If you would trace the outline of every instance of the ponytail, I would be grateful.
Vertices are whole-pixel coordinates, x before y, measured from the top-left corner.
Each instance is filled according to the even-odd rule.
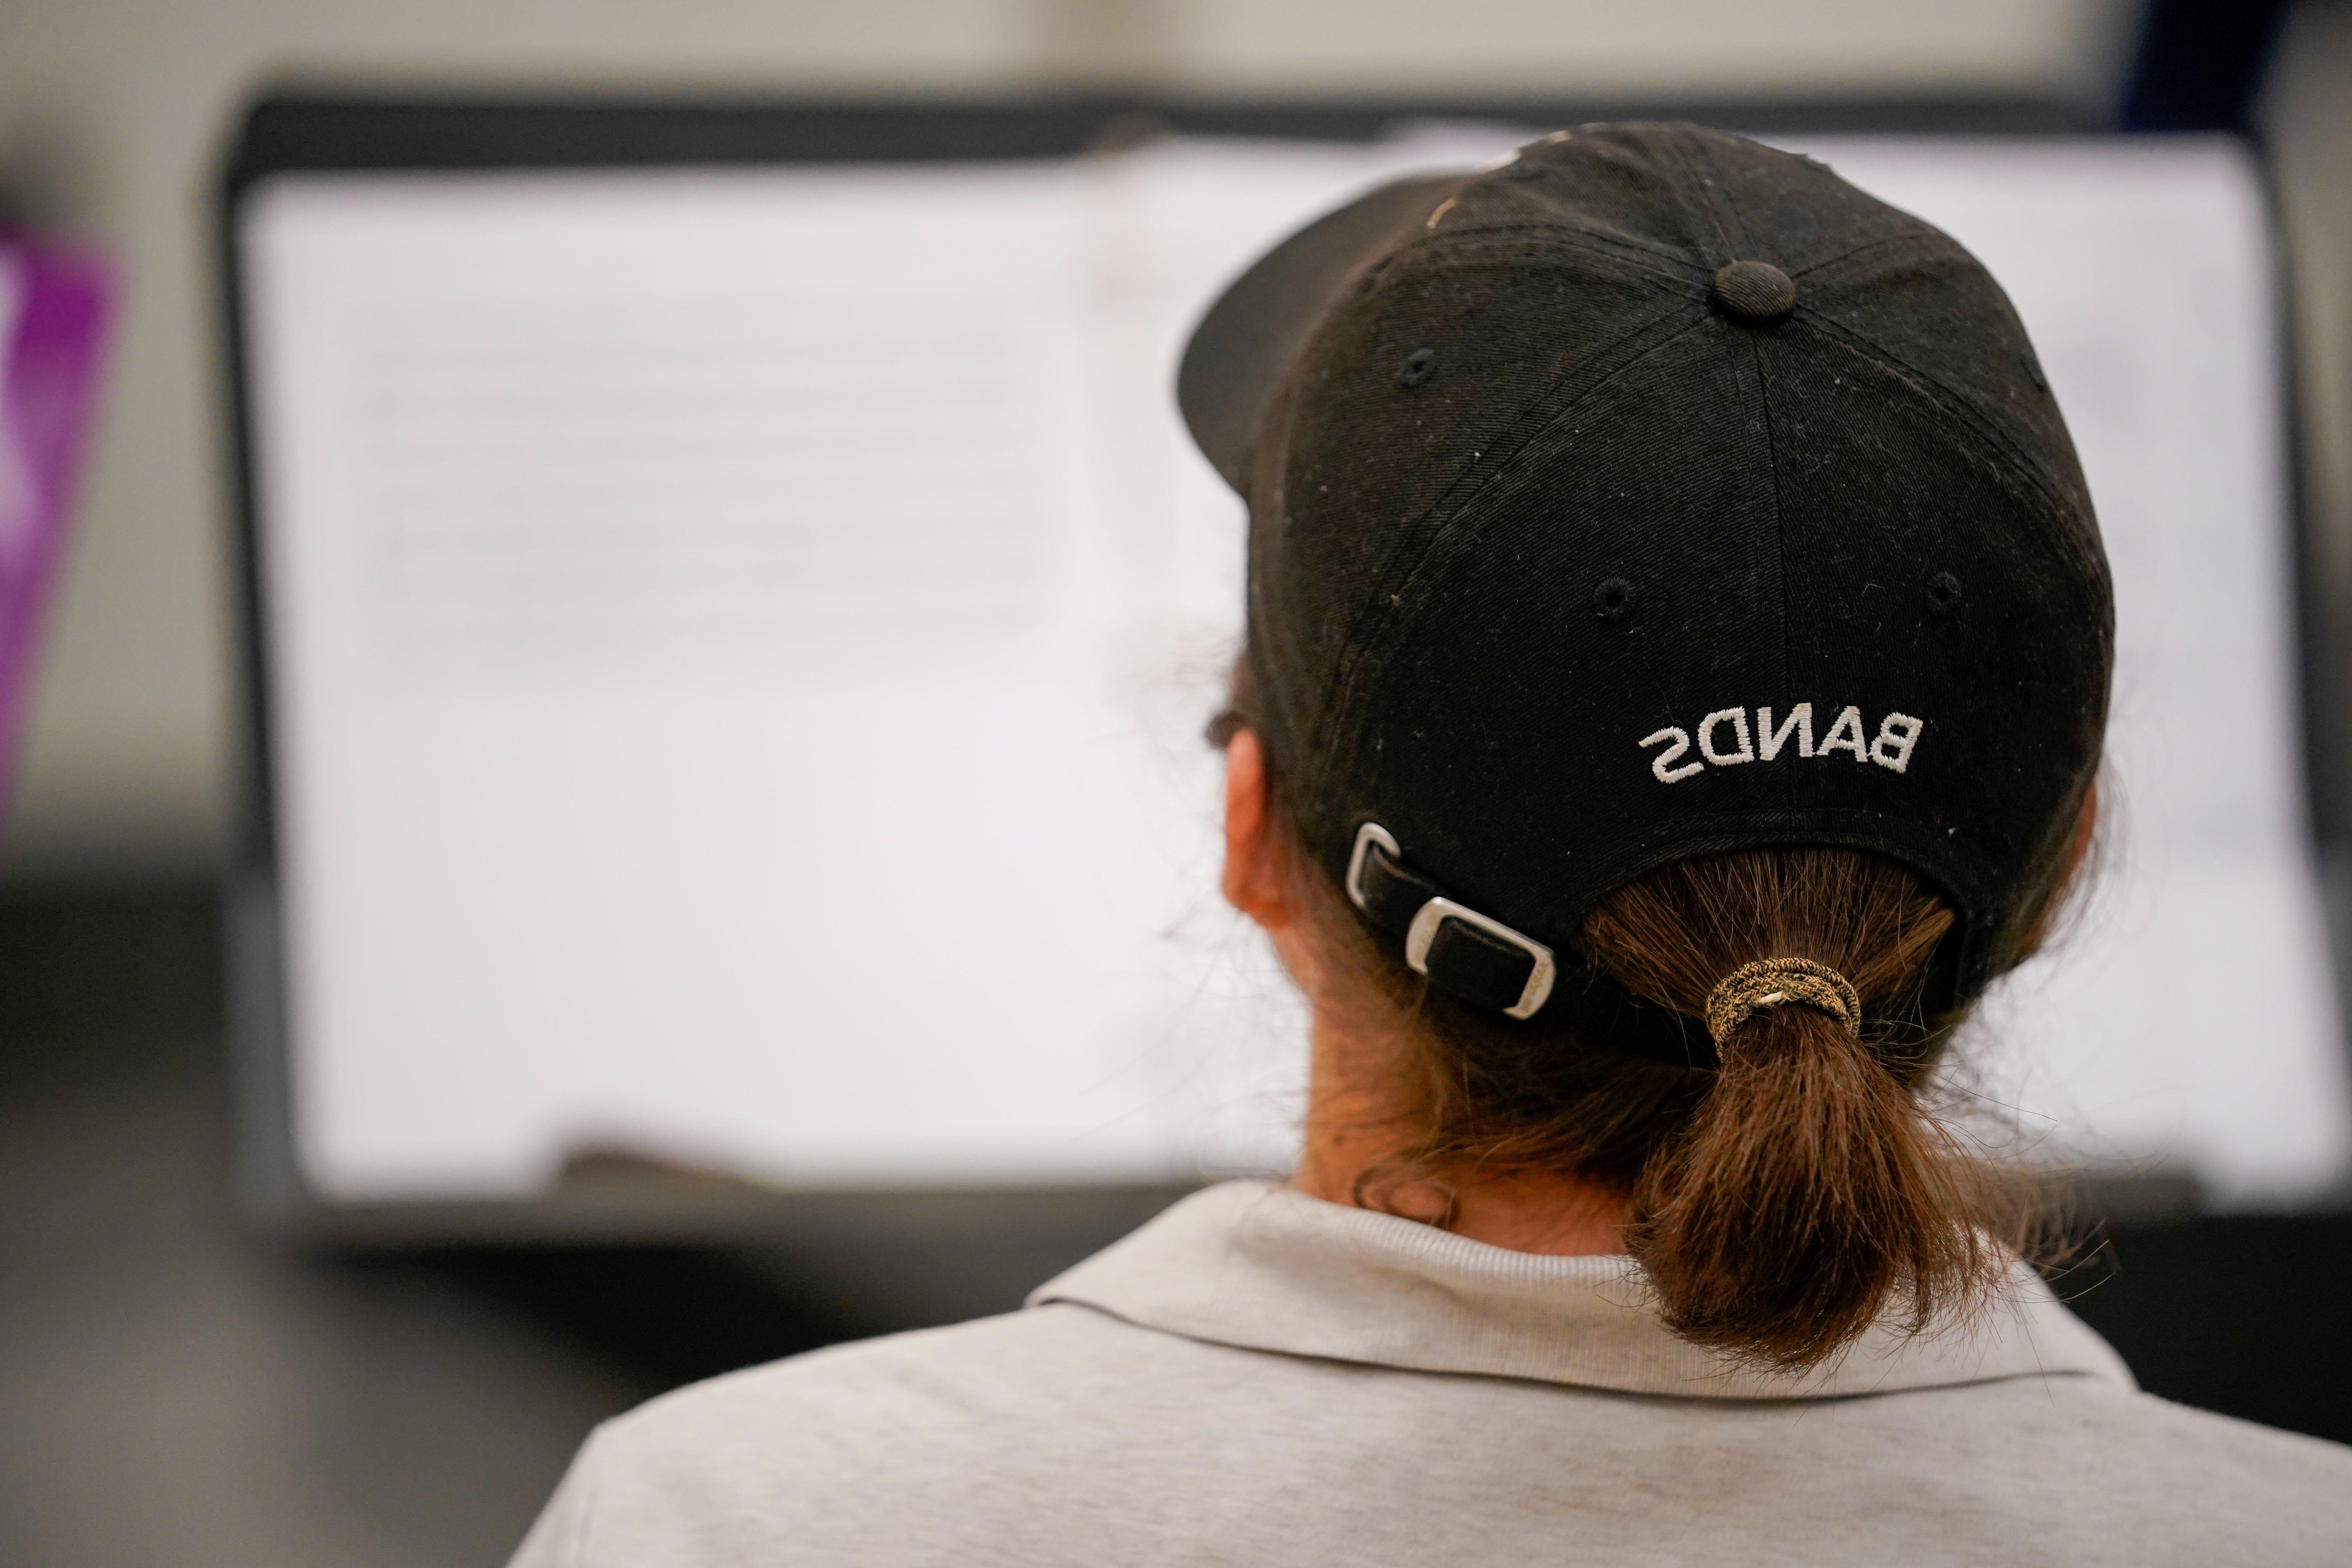
[[[1906,1328],[1918,1329],[1998,1283],[2003,1260],[1984,1232],[1992,1217],[1969,1162],[1869,1050],[1823,1015],[1800,1006],[1758,1016],[1729,1044],[1715,1084],[1684,1132],[1661,1147],[1636,1190],[1627,1247],[1651,1278],[1669,1325],[1691,1341],[1784,1366],[1809,1366],[1844,1346],[1891,1307]]]
[[[1915,875],[1887,860],[1850,851],[1808,849],[1754,852],[1681,862],[1622,889],[1586,922],[1584,942],[1593,959],[1654,1000],[1708,1019],[1721,1063],[1689,1117],[1658,1141],[1634,1187],[1627,1245],[1656,1289],[1667,1322],[1689,1340],[1765,1363],[1801,1369],[1832,1355],[1883,1317],[1914,1331],[1982,1300],[2001,1280],[2008,1258],[1997,1240],[2010,1184],[1920,1104],[1918,1093],[1950,1022],[1920,1019],[1916,1004],[1927,958],[1952,921],[1949,910]]]

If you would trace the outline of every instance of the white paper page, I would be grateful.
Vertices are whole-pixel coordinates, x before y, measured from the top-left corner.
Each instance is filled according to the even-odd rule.
[[[2192,1170],[2222,1205],[2290,1201],[2341,1179],[2352,1152],[2352,1100],[2303,812],[2294,668],[2294,612],[2271,265],[2257,178],[2242,153],[2222,139],[2083,142],[1818,138],[1782,143],[1818,155],[1861,186],[1948,229],[1988,263],[2025,320],[2080,450],[2114,569],[2120,627],[2109,773],[2107,865],[2071,937],[1997,989],[1965,1049],[1979,1094],[2040,1158],[2122,1171]],[[1171,364],[1202,299],[1271,241],[1356,189],[1409,169],[1475,166],[1506,155],[1535,131],[1433,122],[1369,151],[1181,142],[1141,152],[1132,182],[1149,191],[1160,277],[1157,352]],[[1193,539],[1233,537],[1241,509],[1164,411],[1159,447]],[[1297,192],[1294,216],[1280,216],[1286,180]]]
[[[1155,766],[1135,731],[1126,542],[1098,487],[1079,311],[1087,241],[1071,169],[278,181],[249,218],[277,760],[281,773],[299,1152],[321,1190],[344,1198],[533,1191],[578,1144],[611,1141],[802,1184],[1126,1179],[1190,1167],[1166,1037],[1195,982],[1160,934],[1182,910],[1166,824],[1206,808]]]

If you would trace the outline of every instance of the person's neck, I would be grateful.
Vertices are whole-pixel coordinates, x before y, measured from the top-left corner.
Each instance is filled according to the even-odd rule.
[[[1520,1172],[1452,1178],[1444,1188],[1412,1184],[1381,1196],[1402,1215],[1434,1223],[1444,1219],[1449,1196],[1454,1206],[1447,1230],[1472,1240],[1517,1251],[1552,1256],[1583,1256],[1622,1253],[1629,1203],[1610,1190],[1566,1173]],[[1310,1196],[1347,1206],[1360,1206],[1360,1178],[1410,1152],[1411,1135],[1390,1109],[1397,1102],[1393,1080],[1376,1051],[1319,1009],[1314,1024],[1309,1092],[1302,1159],[1292,1184]]]

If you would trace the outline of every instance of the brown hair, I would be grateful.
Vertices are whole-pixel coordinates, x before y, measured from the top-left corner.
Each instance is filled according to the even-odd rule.
[[[2011,1253],[2034,1249],[2047,1207],[2017,1168],[1988,1158],[1936,1112],[1933,1092],[1960,1010],[1924,1016],[1920,998],[1928,960],[1955,917],[1939,894],[1909,868],[1871,853],[1828,847],[1768,848],[1693,858],[1657,868],[1617,890],[1587,918],[1579,935],[1583,956],[1643,996],[1699,1017],[1717,985],[1742,965],[1768,958],[1806,958],[1838,970],[1861,995],[1860,1033],[1810,1005],[1758,1010],[1723,1042],[1718,1070],[1685,1069],[1613,1050],[1543,1017],[1515,1023],[1433,990],[1373,938],[1306,847],[1281,797],[1279,769],[1267,758],[1282,848],[1326,984],[1318,1005],[1341,1010],[1354,1037],[1384,1045],[1397,1095],[1389,1121],[1408,1150],[1358,1179],[1357,1201],[1396,1213],[1404,1194],[1437,1194],[1442,1225],[1463,1184],[1531,1170],[1570,1173],[1631,1201],[1627,1246],[1655,1288],[1666,1321],[1685,1338],[1738,1358],[1797,1371],[1832,1356],[1882,1318],[1915,1332],[1981,1305],[2004,1279]],[[1997,968],[2015,963],[2038,945],[2087,845],[2088,789],[2081,810],[2058,827],[1997,942]],[[1248,722],[1245,679],[1210,733],[1221,745]]]

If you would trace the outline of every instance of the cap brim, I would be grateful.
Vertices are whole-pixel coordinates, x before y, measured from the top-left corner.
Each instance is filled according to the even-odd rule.
[[[1194,329],[1181,363],[1177,389],[1179,406],[1195,442],[1231,486],[1244,491],[1253,447],[1264,415],[1283,376],[1316,325],[1349,279],[1405,235],[1425,224],[1431,214],[1475,177],[1469,173],[1411,176],[1379,187],[1302,229],[1267,253],[1225,289]]]

